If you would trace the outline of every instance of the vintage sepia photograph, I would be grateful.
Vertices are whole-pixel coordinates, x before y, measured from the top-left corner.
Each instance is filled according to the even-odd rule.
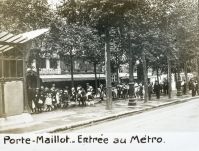
[[[170,142],[161,135],[149,135],[149,133],[190,133],[198,137],[199,133],[199,17],[199,0],[0,0],[0,134],[7,134],[3,139],[3,144],[12,144],[36,142],[47,144],[59,143],[100,144],[110,144],[110,138],[105,133],[131,135],[127,141],[142,144],[164,144]],[[38,134],[34,140],[23,137],[15,140],[12,134],[23,136],[27,134]],[[125,139],[114,139],[112,143],[125,143]],[[82,134],[76,136],[76,140],[72,141],[70,136],[65,134]],[[100,133],[98,136],[84,134]],[[198,151],[199,147],[195,149],[186,151]],[[41,134],[54,134],[45,136]]]

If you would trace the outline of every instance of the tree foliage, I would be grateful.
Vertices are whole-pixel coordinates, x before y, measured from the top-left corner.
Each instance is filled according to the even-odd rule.
[[[0,14],[1,24],[0,29],[5,31],[9,31],[15,33],[19,33],[37,29],[40,28],[45,28],[49,26],[49,21],[50,23],[52,13],[49,8],[47,0],[16,0],[9,0],[2,3],[0,3]]]

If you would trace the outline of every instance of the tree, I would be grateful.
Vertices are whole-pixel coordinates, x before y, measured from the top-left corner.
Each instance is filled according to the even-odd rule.
[[[46,28],[48,27],[52,17],[52,13],[48,5],[48,4],[47,0],[41,0],[43,1],[37,0],[20,0],[16,1],[14,0],[11,0],[0,3],[0,18],[2,21],[0,26],[0,30],[6,31],[17,34],[28,31],[35,30],[39,28]],[[28,58],[27,62],[32,62],[33,58],[37,60],[37,67],[36,67],[38,75],[37,76],[37,83],[38,83],[37,87],[39,87],[39,68],[40,68],[38,63],[39,61],[38,57],[42,57],[42,55],[40,51],[36,51],[37,53],[36,58],[32,57]],[[42,41],[43,37],[40,37],[33,41],[33,43],[32,47],[37,49],[31,49],[32,51],[36,50],[41,49],[42,45]]]
[[[0,17],[3,22],[1,22],[0,30],[9,31],[13,33],[20,33],[26,31],[34,30],[40,28],[44,28],[48,27],[50,21],[52,16],[51,17],[52,14],[48,5],[48,4],[47,0],[41,0],[43,1],[37,0],[20,0],[16,1],[14,0],[11,0],[0,3]]]
[[[110,52],[110,38],[111,40],[110,31],[111,27],[116,26],[116,27],[122,24],[122,20],[123,16],[125,10],[129,9],[132,5],[134,5],[133,1],[127,1],[125,2],[121,0],[119,1],[108,0],[104,0],[90,1],[92,0],[76,1],[72,0],[70,1],[66,1],[60,9],[60,13],[65,17],[66,17],[68,22],[76,23],[79,24],[84,25],[88,25],[96,29],[100,35],[103,35],[105,44],[105,51],[106,73],[106,77],[107,99],[107,109],[111,109],[112,107],[111,102],[112,104],[112,98],[111,81]]]
[[[100,37],[93,28],[92,30],[85,35],[83,41],[84,39],[84,42],[82,46],[83,48],[80,55],[79,56],[84,58],[87,61],[92,64],[93,64],[94,68],[95,80],[95,92],[97,93],[98,86],[97,77],[97,65],[104,61],[104,52],[102,39]]]
[[[58,53],[61,58],[65,58],[67,56],[71,57],[70,58],[71,76],[71,86],[74,87],[73,70],[73,62],[74,57],[77,58],[83,58],[94,64],[95,74],[96,76],[96,66],[101,60],[101,50],[102,52],[101,45],[101,40],[99,36],[97,34],[95,30],[89,27],[83,26],[73,23],[69,23],[68,24],[67,19],[58,17],[59,18],[56,18],[51,26],[51,30],[49,35],[47,39],[46,48],[47,52],[45,53]],[[96,86],[97,88],[97,83]]]
[[[140,1],[134,1],[132,0],[128,1],[118,0],[120,1],[108,0],[101,0],[93,1],[89,0],[79,1],[72,0],[64,2],[60,9],[60,14],[67,18],[67,22],[74,23],[81,25],[88,26],[92,27],[96,29],[100,35],[103,35],[105,44],[105,54],[106,70],[107,76],[106,80],[107,94],[107,107],[111,109],[111,88],[110,55],[111,57],[110,50],[110,45],[111,41],[115,42],[117,41],[111,32],[112,28],[118,29],[125,29],[123,32],[124,33],[126,29],[126,34],[127,35],[129,52],[131,52],[132,47],[131,46],[132,40],[131,33],[134,34],[139,28],[139,32],[137,32],[137,35],[140,35],[141,41],[143,41],[143,36],[146,32],[145,28],[149,31],[151,16],[146,14],[149,14],[150,9],[148,8],[150,7],[149,3],[144,0]],[[133,58],[133,52],[131,57],[129,58]],[[132,71],[129,75],[133,75]],[[150,18],[147,20],[148,15]],[[139,47],[142,46],[138,43]],[[133,60],[135,64],[135,60],[131,59]],[[132,62],[129,64],[133,64]]]

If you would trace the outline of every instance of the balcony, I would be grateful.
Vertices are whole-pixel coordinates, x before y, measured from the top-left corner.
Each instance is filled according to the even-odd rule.
[[[41,69],[40,70],[40,75],[57,75],[61,74],[61,69],[55,69],[51,68],[49,69],[43,68]]]

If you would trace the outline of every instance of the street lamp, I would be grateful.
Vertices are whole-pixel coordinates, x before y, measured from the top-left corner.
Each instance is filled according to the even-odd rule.
[[[177,79],[177,86],[176,84],[177,90],[177,96],[182,96],[181,81],[182,83],[180,76],[180,71],[179,62],[177,65],[178,76]]]
[[[131,48],[135,47],[133,48],[135,48],[136,45],[135,44],[131,44],[130,42],[129,47],[130,47],[129,52],[129,100],[128,105],[131,106],[135,106],[136,104],[135,92],[134,85],[134,65],[133,65],[134,63],[133,58],[134,60],[133,55],[133,53]],[[137,61],[136,62],[137,64]]]

